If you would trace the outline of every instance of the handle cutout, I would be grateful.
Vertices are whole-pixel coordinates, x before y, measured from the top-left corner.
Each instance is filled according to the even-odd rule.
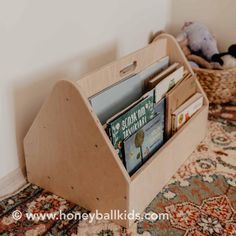
[[[120,75],[121,77],[126,76],[135,71],[135,70],[137,66],[137,61],[133,61],[132,63],[128,65],[124,68],[121,70],[120,71]]]

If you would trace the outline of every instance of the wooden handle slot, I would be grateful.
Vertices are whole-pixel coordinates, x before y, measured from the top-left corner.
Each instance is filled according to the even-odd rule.
[[[131,75],[135,70],[137,66],[137,61],[133,61],[132,63],[128,65],[124,68],[120,70],[120,76],[122,77],[126,76],[124,77]]]

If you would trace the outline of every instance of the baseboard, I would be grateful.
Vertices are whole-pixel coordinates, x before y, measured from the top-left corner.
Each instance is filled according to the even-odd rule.
[[[0,179],[0,200],[15,192],[21,188],[27,183],[26,178],[25,178],[21,169],[22,168],[17,168],[17,169],[11,172],[6,176]]]

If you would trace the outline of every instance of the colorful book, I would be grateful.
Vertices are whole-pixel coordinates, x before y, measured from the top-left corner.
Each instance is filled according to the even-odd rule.
[[[192,117],[203,105],[203,95],[200,93],[196,93],[196,94],[192,96],[189,100],[179,107],[172,115],[172,132],[174,132],[176,131]]]
[[[120,158],[124,160],[122,151],[123,147],[123,141],[130,136],[139,130],[143,126],[147,123],[154,118],[155,114],[154,107],[154,91],[152,90],[146,94],[137,102],[127,108],[123,111],[119,113],[114,117],[107,121],[107,131],[112,143]]]
[[[124,147],[125,165],[128,172],[131,175],[162,145],[164,141],[164,120],[165,104],[163,99],[156,108],[156,116],[133,135],[124,140]]]

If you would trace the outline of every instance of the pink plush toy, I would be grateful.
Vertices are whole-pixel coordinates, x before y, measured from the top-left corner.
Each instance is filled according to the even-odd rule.
[[[200,23],[196,22],[186,22],[181,31],[176,38],[179,42],[183,41],[187,39],[189,48],[194,52],[201,52],[202,55],[209,61],[210,61],[213,55],[219,53],[217,46],[217,43],[215,39],[206,26]]]

